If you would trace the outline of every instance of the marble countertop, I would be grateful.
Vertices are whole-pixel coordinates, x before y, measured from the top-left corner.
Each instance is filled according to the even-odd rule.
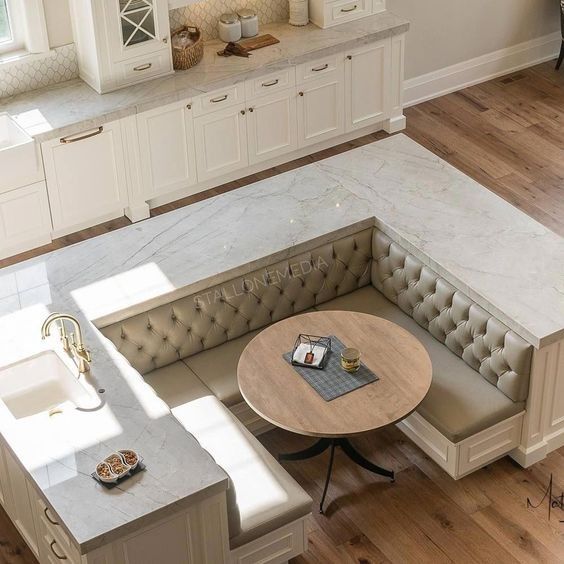
[[[195,495],[226,487],[224,474],[170,415],[169,410],[101,334],[92,321],[142,309],[139,304],[164,303],[177,296],[258,268],[334,238],[337,231],[342,234],[375,224],[537,347],[564,337],[564,240],[405,136],[401,134],[171,212],[0,270],[0,367],[25,358],[57,341],[41,342],[39,326],[50,311],[62,311],[76,315],[82,323],[86,342],[93,354],[92,374],[86,379],[96,391],[104,387],[103,405],[93,411],[69,411],[55,417],[39,416],[16,420],[0,408],[0,432],[83,550],[90,550],[129,529],[193,500]],[[89,476],[96,462],[115,448],[134,448],[144,456],[148,469],[115,490],[105,490]]]
[[[269,24],[261,27],[261,34],[269,33],[281,40],[279,44],[254,51],[248,59],[237,57],[220,57],[216,54],[225,44],[217,40],[206,42],[204,57],[200,64],[186,71],[177,71],[172,75],[100,95],[79,79],[73,80],[0,100],[0,112],[6,112],[13,116],[24,129],[38,141],[74,134],[112,120],[118,119],[175,101],[188,99],[223,86],[240,82],[257,75],[263,74],[306,61],[407,31],[409,23],[388,11],[328,29],[321,29],[311,24],[304,27],[296,27],[283,23]]]

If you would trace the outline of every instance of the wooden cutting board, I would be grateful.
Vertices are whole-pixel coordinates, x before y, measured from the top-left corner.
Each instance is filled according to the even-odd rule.
[[[252,51],[279,43],[281,42],[276,38],[270,34],[266,34],[251,38],[240,41],[239,44],[243,47],[248,51]]]

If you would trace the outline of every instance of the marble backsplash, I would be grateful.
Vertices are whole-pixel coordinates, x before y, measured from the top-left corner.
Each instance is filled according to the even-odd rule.
[[[284,21],[289,19],[289,0],[205,0],[182,8],[171,10],[170,15],[171,31],[185,24],[198,26],[202,31],[205,40],[217,37],[218,20],[221,14],[235,11],[239,8],[249,8],[255,10],[259,18],[260,24]]]

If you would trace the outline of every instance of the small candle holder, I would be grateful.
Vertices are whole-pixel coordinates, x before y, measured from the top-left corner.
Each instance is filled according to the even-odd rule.
[[[353,373],[358,371],[361,365],[360,360],[361,354],[359,350],[355,348],[345,348],[341,353],[341,365],[344,370],[350,373]]]
[[[331,338],[304,334],[300,334],[296,340],[292,353],[292,364],[310,368],[323,369],[326,365],[329,354],[331,350]]]

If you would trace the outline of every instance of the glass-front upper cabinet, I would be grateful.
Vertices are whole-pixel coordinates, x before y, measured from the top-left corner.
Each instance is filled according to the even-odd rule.
[[[114,31],[108,37],[111,48],[111,57],[114,61],[121,60],[152,52],[161,47],[168,42],[169,27],[168,22],[168,5],[167,0],[104,0],[107,11],[106,15],[110,24],[107,29]]]
[[[122,43],[126,47],[149,41],[156,39],[155,14],[152,0],[119,0],[120,16],[120,20],[122,39]]]

